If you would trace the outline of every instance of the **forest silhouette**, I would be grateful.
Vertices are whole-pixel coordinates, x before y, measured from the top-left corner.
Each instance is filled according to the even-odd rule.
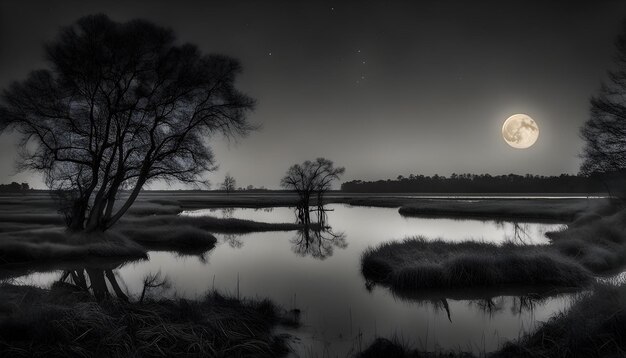
[[[613,186],[613,179],[606,175],[595,174],[588,176],[562,174],[558,176],[520,175],[513,174],[493,176],[489,174],[453,174],[449,177],[436,175],[432,176],[416,175],[411,174],[407,177],[400,175],[394,180],[392,179],[372,181],[354,180],[346,182],[341,185],[341,190],[348,192],[373,192],[392,193],[409,192],[432,193],[600,193],[610,191],[609,187]]]

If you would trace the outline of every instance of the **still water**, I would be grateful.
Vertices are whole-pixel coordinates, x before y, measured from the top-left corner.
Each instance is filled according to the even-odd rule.
[[[344,357],[365,347],[377,336],[387,337],[396,336],[416,348],[431,350],[438,348],[458,350],[491,351],[504,341],[515,338],[569,305],[573,296],[565,293],[542,298],[515,293],[462,292],[448,295],[426,294],[415,298],[397,297],[385,287],[367,287],[360,271],[360,256],[366,248],[391,240],[415,236],[449,241],[478,240],[497,243],[512,241],[533,244],[548,244],[544,232],[561,229],[563,225],[402,217],[395,208],[354,207],[337,204],[328,206],[328,224],[332,229],[307,245],[301,232],[273,232],[238,235],[217,234],[218,244],[214,249],[200,256],[184,256],[169,252],[150,252],[150,260],[126,264],[116,271],[120,284],[132,294],[139,295],[146,274],[160,272],[169,279],[172,288],[164,293],[193,298],[213,288],[244,297],[268,298],[288,309],[299,308],[301,312],[302,327],[295,329],[280,328],[279,332],[294,335],[291,345],[298,357]],[[292,208],[267,209],[209,209],[184,212],[180,215],[204,215],[239,218],[267,222],[295,222],[295,214]],[[21,278],[21,282],[45,286],[59,278],[60,272],[34,274]]]

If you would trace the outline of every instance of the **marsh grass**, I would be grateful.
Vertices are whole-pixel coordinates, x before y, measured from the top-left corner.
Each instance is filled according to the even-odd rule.
[[[54,212],[25,213],[3,213],[0,217],[0,222],[3,226],[6,223],[24,224],[25,226],[36,225],[63,225],[64,221],[62,216]]]
[[[84,259],[88,257],[146,257],[146,250],[163,250],[174,251],[186,254],[200,254],[213,248],[218,240],[211,233],[245,233],[265,231],[286,231],[302,229],[303,225],[286,223],[267,223],[229,218],[179,216],[174,214],[158,214],[146,216],[130,215],[110,230],[103,232],[70,233],[60,225],[47,226],[55,222],[57,216],[45,213],[35,214],[12,214],[3,219],[16,221],[0,221],[0,265],[38,261]]]
[[[130,227],[144,228],[148,227],[152,229],[161,228],[165,229],[177,227],[191,227],[217,233],[245,233],[275,231],[289,231],[302,229],[305,225],[292,223],[269,223],[233,218],[220,218],[209,216],[160,215],[154,215],[145,217],[125,219],[120,225],[121,230],[123,231]]]
[[[43,262],[54,260],[60,261],[82,259],[89,257],[142,258],[146,257],[146,251],[142,246],[127,238],[113,233],[69,233],[61,228],[56,229],[46,229],[27,231],[16,234],[5,234],[0,240],[0,264],[12,264],[32,261]]]
[[[39,229],[28,229],[27,223],[7,223],[7,231],[0,234],[0,265],[5,264],[38,261],[81,259],[88,257],[145,257],[147,250],[168,250],[195,254],[212,249],[218,241],[212,233],[245,233],[267,231],[288,231],[302,229],[303,225],[284,223],[267,223],[230,218],[224,219],[212,217],[190,217],[166,214],[141,217],[133,216],[125,219],[112,229],[106,232],[72,233],[68,232],[61,227],[43,227]]]
[[[563,256],[546,246],[527,246],[508,243],[502,245],[469,241],[457,243],[446,242],[441,240],[429,241],[419,237],[397,242],[383,243],[362,253],[361,270],[366,279],[389,286],[398,291],[421,289],[451,289],[471,287],[488,287],[508,285],[546,285],[558,287],[581,287],[591,282],[593,278],[589,271],[573,260]]]
[[[287,319],[282,309],[267,300],[240,300],[213,292],[198,300],[174,299],[146,299],[142,303],[117,300],[94,301],[90,295],[72,285],[65,283],[57,283],[49,290],[5,284],[0,287],[0,356],[47,357],[87,356],[110,357],[195,357],[199,356],[216,357],[277,357],[289,351],[283,338],[272,335],[272,328],[278,324],[298,325],[291,319]]]
[[[601,207],[607,204],[604,200],[556,199],[487,199],[485,200],[422,200],[400,207],[399,213],[404,216],[423,216],[459,218],[470,217],[495,219],[536,220],[570,221],[582,214],[597,207]]]
[[[209,250],[215,246],[217,239],[210,233],[204,230],[188,225],[159,225],[155,226],[145,225],[138,225],[136,226],[121,226],[117,231],[145,247],[146,249],[153,250],[167,249],[172,250]]]
[[[626,209],[607,215],[589,214],[570,224],[568,228],[562,231],[552,232],[546,234],[552,241],[552,245],[562,254],[572,258],[596,273],[601,273],[619,268],[626,264]]]

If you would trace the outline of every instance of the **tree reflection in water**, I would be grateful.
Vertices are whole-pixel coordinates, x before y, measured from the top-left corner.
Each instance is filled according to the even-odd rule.
[[[511,307],[511,313],[519,315],[525,312],[534,312],[537,306],[538,306],[545,302],[549,297],[533,294],[518,296],[513,298],[513,303]]]
[[[223,241],[233,248],[238,249],[243,247],[243,241],[241,238],[242,235],[238,234],[223,234]]]
[[[533,234],[531,231],[534,225],[532,223],[522,222],[495,221],[495,226],[501,229],[505,232],[505,241],[513,243],[519,245],[530,245],[535,244],[533,241],[533,237],[544,236],[546,232],[539,229],[538,233]],[[508,231],[507,226],[512,223],[512,229],[510,233],[506,233]],[[564,227],[568,227],[565,224]]]
[[[127,302],[129,301],[128,296],[120,286],[117,279],[118,275],[114,273],[113,269],[83,268],[78,269],[64,270],[58,282],[63,283],[69,283],[74,285],[86,292],[91,294],[99,301],[106,299],[111,298],[111,293],[108,288],[107,281],[113,292],[117,298]]]
[[[297,224],[301,224],[302,228],[297,231],[295,236],[289,240],[292,245],[292,251],[298,255],[304,257],[308,256],[318,259],[323,260],[333,255],[335,248],[344,249],[348,246],[346,239],[346,235],[342,232],[334,232],[328,222],[328,216],[327,212],[332,210],[327,209],[323,206],[307,207],[299,206],[294,209],[295,220]],[[221,241],[236,249],[242,248],[244,244],[241,234],[221,234]],[[254,210],[262,210],[266,212],[271,212],[273,208],[262,208]],[[228,213],[232,218],[232,212]]]
[[[116,298],[129,303],[129,298],[128,289],[124,286],[124,290],[118,281],[123,282],[115,268],[99,268],[85,267],[83,268],[75,268],[63,271],[57,283],[73,285],[79,289],[91,295],[98,301],[106,300],[112,298]],[[148,294],[156,289],[168,290],[171,284],[160,271],[155,274],[149,274],[144,278],[143,287],[139,301],[141,303]]]
[[[530,230],[530,224],[526,223],[503,221],[495,221],[496,226],[501,229],[506,233],[508,224],[513,224],[512,232],[509,234],[505,234],[505,241],[520,245],[524,245],[531,244],[532,237],[529,232]]]
[[[499,312],[503,310],[505,303],[505,298],[502,296],[498,297],[488,297],[469,301],[468,304],[476,307],[482,312],[490,318],[492,318],[494,314]]]
[[[233,218],[234,216],[235,208],[224,208],[220,209],[222,216],[222,218],[226,219]]]
[[[295,208],[296,221],[304,226],[290,241],[292,244],[292,250],[298,255],[303,257],[308,256],[322,260],[332,256],[335,248],[345,249],[347,246],[346,236],[343,232],[336,233],[328,223],[327,209],[320,205],[312,209],[300,206]],[[313,223],[311,219],[311,211],[316,215],[316,219]]]
[[[421,306],[429,306],[436,312],[444,312],[451,323],[454,315],[449,300],[462,302],[468,307],[472,307],[490,319],[506,310],[515,316],[521,316],[527,314],[533,314],[536,308],[544,304],[549,300],[560,296],[574,293],[580,290],[576,288],[532,287],[512,287],[472,289],[434,290],[417,290],[401,291],[390,289],[396,299]],[[372,293],[377,286],[383,289],[389,289],[374,282],[365,280],[365,288]]]

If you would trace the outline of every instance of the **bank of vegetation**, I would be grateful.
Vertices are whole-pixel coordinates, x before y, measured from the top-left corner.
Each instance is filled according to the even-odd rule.
[[[149,250],[164,250],[188,252],[197,252],[211,250],[218,241],[212,233],[221,233],[240,234],[253,232],[298,230],[303,228],[303,224],[285,223],[267,223],[233,218],[195,217],[167,214],[149,215],[145,216],[131,215],[121,221],[116,227],[104,232],[77,232],[67,231],[61,223],[62,219],[53,213],[43,211],[31,213],[17,211],[6,215],[1,221],[0,240],[0,265],[33,262],[42,262],[72,260],[83,260],[90,257],[144,258]]]
[[[381,244],[364,252],[361,263],[362,273],[367,280],[388,286],[397,291],[424,289],[445,289],[523,285],[538,285],[562,287],[579,287],[592,282],[591,272],[574,260],[561,255],[553,249],[543,246],[527,246],[510,243],[499,245],[489,243],[468,241],[457,243],[452,243],[439,240],[429,241],[421,237]]]
[[[510,284],[563,286],[570,287],[583,287],[591,281],[594,275],[609,273],[626,265],[626,210],[614,203],[590,207],[585,211],[581,207],[575,218],[564,230],[546,233],[551,241],[549,245],[527,245],[507,243],[501,245],[472,241],[457,243],[413,238],[385,243],[367,249],[361,257],[362,272],[367,280],[385,285],[397,290],[406,290],[428,288],[482,287]],[[506,205],[487,203],[462,202],[449,207],[452,212],[457,205],[465,211],[496,210],[499,206],[506,215]],[[544,212],[558,212],[559,205],[544,207]],[[517,210],[525,210],[523,200]]]
[[[212,292],[197,300],[157,298],[131,302],[115,299],[109,299],[98,302],[88,293],[71,284],[58,282],[49,289],[4,284],[0,285],[0,356],[13,357],[143,357],[165,356],[170,357],[277,357],[288,353],[288,347],[284,337],[272,334],[273,329],[277,324],[298,325],[297,318],[267,300],[242,300]]]
[[[436,200],[420,200],[400,207],[399,213],[404,216],[466,218],[495,219],[512,219],[512,220],[569,222],[590,211],[596,212],[604,208],[606,212],[611,210],[607,205],[607,201],[602,199],[521,199],[501,199],[465,200],[461,199],[453,200],[440,199]]]

